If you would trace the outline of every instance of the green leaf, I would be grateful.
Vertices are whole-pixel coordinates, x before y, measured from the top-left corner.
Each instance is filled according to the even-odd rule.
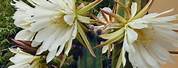
[[[125,56],[125,52],[124,48],[122,48],[119,58],[117,62],[116,68],[120,68],[125,66],[126,62]],[[122,65],[122,66],[121,67],[121,65]]]
[[[124,36],[124,28],[121,28],[121,29],[113,33],[109,34],[101,35],[100,37],[107,39],[108,39],[108,40],[104,42],[97,46],[98,47],[109,45],[115,42],[120,40],[121,41]]]
[[[124,29],[125,28],[122,28],[112,33],[107,34],[103,34],[99,36],[102,38],[107,39],[111,39],[117,37],[118,35],[123,33]]]
[[[78,28],[78,32],[81,37],[82,41],[83,40],[85,44],[84,47],[86,44],[87,49],[88,49],[92,56],[96,57],[96,56],[88,40],[86,35],[83,30],[80,24],[78,22],[77,26]]]
[[[93,8],[101,2],[104,0],[95,0],[95,1],[91,3],[80,9],[79,9],[78,13],[82,15],[86,13],[88,11]]]

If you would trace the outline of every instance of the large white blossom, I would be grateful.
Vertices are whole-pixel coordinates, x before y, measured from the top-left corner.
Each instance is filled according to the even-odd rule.
[[[22,49],[19,48],[15,49],[10,49],[10,51],[16,54],[16,55],[10,58],[9,60],[15,64],[8,67],[9,68],[47,68],[47,66],[43,63],[41,62],[42,60],[40,56],[35,56],[22,51],[20,50]]]
[[[160,16],[162,15],[171,11],[172,11],[172,9],[161,13],[149,13],[142,17],[131,21],[126,24],[125,29],[125,33],[123,46],[126,51],[127,51],[129,55],[129,59],[131,63],[134,68],[160,68],[160,64],[164,64],[170,62],[170,63],[173,62],[173,61],[168,51],[171,50],[176,50],[174,49],[178,48],[178,33],[172,30],[174,30],[178,29],[178,24],[172,23],[170,22],[176,20],[176,15],[168,16]],[[134,3],[132,5],[132,17],[134,17],[137,11],[137,5],[138,4]]]
[[[11,4],[14,5],[17,9],[17,10],[14,15],[14,20],[15,25],[24,29],[17,34],[15,38],[17,40],[24,40],[33,41],[32,44],[33,47],[39,47],[37,51],[37,56],[45,51],[49,51],[48,55],[47,56],[47,62],[50,62],[54,57],[59,55],[65,50],[64,52],[67,56],[72,46],[72,42],[75,38],[77,33],[77,26],[78,22],[86,23],[90,23],[90,18],[88,17],[82,16],[82,11],[78,12],[76,11],[80,10],[75,4],[75,0],[29,0],[27,1],[31,4],[27,4],[20,0],[14,0],[15,3]],[[84,8],[83,10],[87,11],[89,9]],[[95,4],[90,7],[90,8],[95,5]]]

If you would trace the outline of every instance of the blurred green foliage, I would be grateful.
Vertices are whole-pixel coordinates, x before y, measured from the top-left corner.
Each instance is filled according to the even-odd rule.
[[[8,65],[12,63],[9,62],[9,58],[13,55],[11,52],[10,53],[8,49],[11,45],[9,41],[8,42],[8,38],[15,36],[13,35],[16,34],[17,30],[17,26],[16,28],[14,24],[13,25],[13,21],[12,17],[15,10],[14,9],[10,4],[11,2],[11,0],[0,0],[0,68],[7,68]]]

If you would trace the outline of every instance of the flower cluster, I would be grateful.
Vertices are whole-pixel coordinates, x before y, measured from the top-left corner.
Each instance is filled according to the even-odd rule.
[[[8,67],[11,68],[15,68],[19,66],[23,68],[39,68],[41,64],[43,68],[47,65],[38,62],[41,60],[42,56],[46,56],[46,63],[48,63],[56,57],[62,55],[68,56],[70,50],[71,50],[73,42],[76,39],[83,43],[83,46],[87,48],[93,57],[97,57],[92,49],[90,42],[87,38],[87,34],[86,33],[85,28],[89,26],[93,27],[94,32],[101,30],[100,34],[97,35],[107,41],[102,41],[97,47],[103,46],[102,53],[110,52],[115,49],[115,46],[119,46],[114,43],[119,43],[123,42],[120,54],[116,67],[125,66],[126,61],[125,54],[127,51],[129,60],[134,68],[159,68],[161,63],[173,62],[169,53],[170,50],[175,50],[178,46],[178,34],[174,30],[178,29],[178,24],[170,22],[177,19],[177,15],[165,16],[161,16],[167,13],[173,11],[173,9],[160,13],[147,13],[153,2],[153,0],[149,0],[147,4],[140,10],[138,2],[131,2],[129,6],[125,6],[120,2],[116,2],[115,8],[111,10],[107,6],[100,11],[96,17],[92,18],[94,16],[90,16],[88,12],[103,0],[96,0],[92,2],[87,5],[81,4],[76,4],[76,0],[27,0],[27,3],[21,0],[14,0],[13,6],[15,6],[16,10],[13,17],[14,19],[14,24],[18,27],[23,29],[15,36],[15,40],[31,41],[31,47],[37,49],[34,56],[30,54],[20,51],[17,52],[11,51],[17,54],[10,59],[15,65]],[[124,7],[124,16],[118,15],[118,5]],[[16,50],[20,50],[19,48]]]

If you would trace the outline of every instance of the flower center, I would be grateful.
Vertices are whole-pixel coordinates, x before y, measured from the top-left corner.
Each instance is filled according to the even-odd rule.
[[[147,44],[151,43],[153,39],[153,34],[152,36],[153,32],[152,34],[153,31],[148,30],[150,29],[145,29],[143,30],[134,30],[138,33],[139,37],[138,35],[138,40],[135,42],[140,42],[144,44]]]

